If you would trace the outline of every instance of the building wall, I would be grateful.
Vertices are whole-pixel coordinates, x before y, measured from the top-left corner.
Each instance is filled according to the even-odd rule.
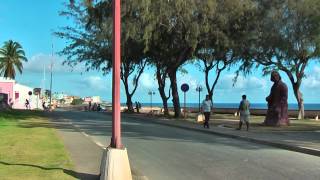
[[[16,83],[14,87],[14,89],[15,95],[19,94],[19,97],[14,99],[16,99],[16,100],[14,104],[13,108],[18,109],[25,109],[25,105],[26,99],[28,99],[31,106],[31,109],[33,109],[37,108],[42,109],[42,101],[39,96],[34,95],[32,94],[30,97],[28,93],[30,91],[33,93],[33,88],[23,85]]]
[[[9,105],[10,100],[14,100],[14,95],[13,91],[14,81],[10,80],[7,80],[0,82],[0,93],[7,94],[8,96],[8,102],[7,102]]]

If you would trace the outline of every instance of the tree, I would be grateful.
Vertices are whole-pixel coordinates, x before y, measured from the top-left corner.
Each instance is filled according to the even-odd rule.
[[[71,41],[70,45],[65,48],[61,53],[66,55],[69,57],[66,63],[72,66],[73,65],[84,62],[87,67],[87,70],[94,69],[98,70],[102,69],[104,74],[109,73],[112,67],[112,1],[100,1],[96,3],[87,1],[85,5],[73,1],[71,5],[68,6],[68,11],[62,12],[62,15],[73,18],[76,24],[75,27],[64,27],[61,32],[56,33],[59,37],[67,39]],[[138,81],[146,66],[147,61],[144,51],[143,32],[141,29],[142,25],[139,20],[139,4],[134,1],[127,1],[122,4],[122,29],[126,29],[122,31],[121,48],[122,53],[121,70],[121,79],[124,85],[127,99],[127,106],[129,111],[133,112],[133,107],[132,98],[138,86]],[[129,86],[131,79],[133,86],[131,92]]]
[[[152,47],[159,47],[157,50],[164,54],[166,58],[157,58],[157,60],[162,60],[161,64],[169,78],[171,85],[170,85],[173,101],[175,117],[179,117],[181,113],[177,82],[177,77],[176,75],[179,68],[189,60],[191,59],[192,55],[196,48],[200,31],[199,23],[198,23],[201,18],[198,14],[198,1],[196,0],[187,1],[183,0],[167,1],[159,1],[145,0],[146,7],[144,9],[142,17],[146,25],[144,33],[144,40],[145,38],[147,49],[151,43],[158,43]]]
[[[320,13],[318,10],[320,7],[320,2],[316,0],[296,0],[268,1],[258,1],[261,12],[259,16],[263,18],[256,21],[256,27],[254,32],[258,37],[257,41],[252,45],[250,51],[258,65],[262,65],[264,74],[268,74],[273,70],[279,70],[284,72],[288,77],[291,83],[295,97],[299,107],[299,119],[304,119],[304,106],[302,94],[300,90],[301,84],[303,79],[306,75],[305,70],[310,61],[315,60],[320,57]]]
[[[21,45],[17,42],[15,42],[11,40],[4,42],[4,46],[0,49],[0,73],[6,78],[16,79],[15,78],[16,74],[16,70],[18,70],[21,75],[23,68],[23,66],[22,61],[27,62],[27,58],[25,57],[25,53]]]
[[[222,72],[232,65],[237,63],[241,58],[243,51],[242,45],[245,40],[244,37],[247,36],[246,31],[248,27],[248,22],[252,15],[252,11],[255,10],[255,4],[250,0],[240,1],[227,0],[223,1],[219,1],[210,8],[201,8],[201,14],[204,20],[202,25],[202,29],[200,39],[197,50],[195,54],[196,58],[200,61],[203,66],[199,65],[205,74],[205,85],[210,99],[212,99],[213,93]],[[214,82],[210,85],[209,79],[210,73],[214,68],[215,72]]]

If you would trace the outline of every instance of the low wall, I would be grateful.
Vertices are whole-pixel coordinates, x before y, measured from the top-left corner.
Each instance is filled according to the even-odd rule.
[[[235,108],[216,108],[212,111],[215,113],[228,114],[233,114],[239,109]],[[320,115],[320,110],[316,111],[317,110],[305,110],[305,117],[308,118],[314,118],[319,115]],[[250,111],[251,115],[266,115],[267,110],[265,109],[251,109]],[[299,112],[297,111],[299,110],[288,110],[288,113],[289,117],[297,117]],[[200,110],[197,108],[189,108],[188,112],[197,112]]]
[[[235,108],[214,108],[213,111],[214,113],[223,114],[233,114],[239,109]],[[315,118],[316,116],[320,116],[320,110],[305,110],[305,117],[308,118]],[[250,109],[251,115],[262,115],[262,116],[266,115],[267,110],[265,109]],[[76,105],[78,106],[73,106],[63,107],[64,109],[71,110],[85,110],[87,109],[87,105]],[[297,117],[298,115],[298,111],[296,110],[288,110],[288,113],[289,117]],[[150,112],[151,108],[152,107],[142,107],[143,108],[139,112],[146,113]],[[192,113],[196,113],[200,110],[197,108],[187,108],[187,111]],[[161,108],[159,107],[153,107],[153,111],[161,111]],[[105,108],[108,111],[112,111],[112,107],[110,106],[109,106]],[[121,111],[125,111],[126,107],[121,106]],[[169,111],[173,111],[173,108],[169,108]]]

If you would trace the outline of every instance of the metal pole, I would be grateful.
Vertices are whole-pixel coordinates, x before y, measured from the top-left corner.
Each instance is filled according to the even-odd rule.
[[[186,117],[186,92],[184,92],[184,117]]]
[[[51,71],[50,86],[50,99],[49,104],[51,109],[52,103],[52,84],[53,70],[53,43],[52,45],[52,54],[51,67]]]
[[[120,100],[120,74],[121,52],[121,23],[120,0],[113,0],[113,88],[112,92],[113,96],[112,103],[113,108],[112,117],[112,130],[111,147],[116,148],[122,148],[121,139],[121,121]]]
[[[200,97],[202,96],[200,94],[201,92],[199,88],[199,113],[201,111],[200,102]]]

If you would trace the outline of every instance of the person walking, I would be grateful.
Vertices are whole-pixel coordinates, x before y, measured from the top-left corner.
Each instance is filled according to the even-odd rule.
[[[30,109],[30,103],[28,99],[26,99],[25,104],[26,109]]]
[[[92,105],[90,100],[88,106],[88,111],[91,111],[91,107]]]
[[[135,104],[137,112],[137,113],[141,113],[139,111],[139,104],[136,100]]]
[[[241,100],[238,110],[239,114],[240,112],[240,117],[239,128],[238,126],[237,130],[241,130],[242,124],[245,123],[247,127],[247,131],[249,130],[249,126],[250,110],[250,104],[248,100],[247,99],[246,95],[242,95],[242,102]]]
[[[204,128],[208,128],[209,130],[209,122],[212,109],[213,105],[211,99],[210,101],[209,95],[206,95],[206,99],[202,102],[201,110],[205,117]]]

